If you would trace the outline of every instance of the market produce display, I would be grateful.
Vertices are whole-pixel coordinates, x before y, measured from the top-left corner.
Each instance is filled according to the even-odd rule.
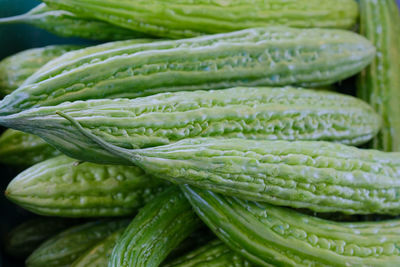
[[[350,266],[400,266],[400,13],[395,0],[310,0],[266,1],[220,0],[45,0],[25,14],[0,19],[0,27],[18,23],[30,24],[58,35],[111,42],[89,45],[53,45],[29,49],[0,60],[0,126],[7,128],[0,137],[0,162],[20,171],[3,190],[8,200],[38,217],[14,227],[5,240],[5,254],[24,260],[27,267],[58,266],[163,267]]]

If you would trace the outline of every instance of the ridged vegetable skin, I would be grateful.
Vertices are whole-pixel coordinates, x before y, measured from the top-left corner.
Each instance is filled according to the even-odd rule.
[[[134,166],[100,165],[86,162],[82,163],[62,155],[39,163],[25,170],[11,181],[5,192],[8,199],[34,213],[50,216],[75,217],[94,217],[131,215],[152,198],[166,186],[159,180],[148,176],[139,168]]]
[[[220,240],[213,240],[207,244],[177,259],[170,263],[162,266],[167,267],[205,267],[209,266],[218,267],[248,267],[253,266],[248,261],[235,252],[234,252]]]
[[[137,38],[141,38],[149,35],[139,32],[137,32],[114,25],[107,22],[75,14],[64,10],[60,10],[49,8],[46,4],[42,3],[25,14],[12,17],[0,18],[0,26],[3,24],[8,24],[23,23],[32,25],[46,30],[59,36],[66,37],[77,37],[95,40],[104,41],[121,40]]]
[[[371,65],[366,68],[359,76],[359,81],[358,96],[368,101],[383,118],[383,125],[382,130],[373,141],[373,148],[380,149],[386,151],[400,151],[400,67],[400,14],[398,9],[394,0],[360,0],[361,16],[360,28],[362,34],[366,36],[375,46],[377,50],[377,55]]]
[[[171,0],[137,1],[124,0],[116,2],[112,0],[44,0],[51,6],[71,11],[138,31],[164,37],[175,38],[190,37],[206,33],[215,33],[228,32],[248,28],[275,25],[283,25],[308,28],[313,27],[350,28],[355,24],[358,13],[358,7],[354,0],[289,0],[284,1],[276,0],[233,0],[217,1],[203,0],[199,1],[185,0],[175,1]]]
[[[139,148],[163,145],[187,138],[201,137],[236,138],[264,140],[322,140],[352,144],[361,144],[371,139],[380,128],[380,119],[370,107],[356,98],[335,93],[296,88],[260,88],[236,88],[214,91],[204,91],[167,93],[130,100],[126,99],[78,101],[59,105],[28,110],[5,118],[7,126],[37,134],[64,153],[80,160],[119,163],[119,157],[107,152],[70,125],[70,122],[55,113],[62,112],[76,119],[87,130],[108,142],[124,148]]]
[[[164,92],[205,89],[219,89],[237,86],[279,86],[283,85],[316,86],[331,84],[357,73],[372,61],[375,51],[374,47],[364,37],[348,31],[321,29],[296,29],[284,27],[269,27],[243,30],[236,32],[172,41],[164,41],[141,44],[122,45],[118,48],[110,49],[76,58],[70,61],[64,57],[68,64],[61,64],[49,69],[9,95],[0,102],[0,115],[5,116],[33,107],[57,105],[66,101],[84,100],[98,98],[132,98]]]
[[[200,226],[200,221],[194,213],[189,203],[178,187],[170,187],[163,192],[142,208],[138,214],[132,221],[123,234],[118,240],[116,245],[113,250],[108,267],[128,267],[132,266],[139,267],[154,267],[159,266],[172,250],[182,241]]]
[[[30,255],[39,245],[47,239],[67,228],[72,226],[79,222],[76,220],[66,219],[47,217],[38,217],[36,218],[30,219],[15,227],[10,230],[6,237],[4,244],[4,249],[6,253],[20,259],[23,259]]]
[[[71,267],[103,267],[107,266],[110,257],[113,249],[117,241],[120,237],[125,229],[126,228],[121,228],[123,229],[118,230],[110,235],[106,238],[98,243],[94,246],[89,249],[71,264]]]
[[[11,129],[7,129],[0,137],[0,162],[4,164],[27,167],[43,161],[50,158],[60,155],[61,153],[38,136]]]
[[[118,220],[106,220],[91,222],[70,228],[54,236],[46,241],[31,254],[26,261],[26,266],[29,267],[44,267],[42,266],[53,267],[68,266],[88,249],[114,232],[122,228],[126,227],[130,220],[122,219]]]
[[[124,162],[128,160],[133,164],[140,167],[150,174],[176,183],[187,184],[246,199],[268,202],[272,204],[311,209],[318,212],[342,212],[352,214],[367,214],[371,213],[390,214],[398,214],[400,210],[400,202],[397,197],[399,193],[400,153],[391,153],[374,150],[364,150],[340,144],[318,141],[268,141],[235,139],[201,138],[187,139],[168,145],[144,149],[124,149],[108,143],[86,130],[78,123],[70,117],[63,115],[86,136],[117,156]]]
[[[193,206],[196,212],[201,218],[225,244],[241,255],[259,266],[398,266],[400,259],[400,241],[400,219],[378,222],[338,223],[301,214],[289,209],[273,206],[263,203],[251,202],[229,197],[225,197],[208,191],[186,186],[183,191]]]
[[[31,75],[49,61],[69,51],[81,48],[81,46],[73,45],[52,45],[39,48],[34,48],[26,50],[10,56],[0,61],[0,95],[7,95],[16,89]]]

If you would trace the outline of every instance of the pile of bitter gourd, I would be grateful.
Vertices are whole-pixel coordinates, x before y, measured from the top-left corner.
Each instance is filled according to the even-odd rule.
[[[4,59],[0,64],[0,90],[5,96],[0,103],[0,125],[10,128],[0,137],[0,162],[20,166],[27,168],[10,182],[4,193],[9,200],[39,216],[16,227],[8,236],[6,249],[9,254],[26,259],[26,266],[237,266],[400,266],[400,168],[400,15],[394,0],[288,0],[137,0],[44,0],[43,4],[24,15],[0,19],[0,24],[29,23],[63,36],[73,36],[113,42],[87,47],[57,45],[27,50]],[[340,82],[340,91],[356,92],[357,97],[336,92]]]

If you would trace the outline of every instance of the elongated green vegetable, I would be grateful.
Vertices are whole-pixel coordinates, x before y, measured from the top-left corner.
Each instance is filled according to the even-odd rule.
[[[138,214],[132,221],[123,234],[118,240],[116,245],[113,250],[108,267],[116,266],[121,267],[129,266],[142,267],[147,267],[158,266],[179,243],[200,226],[200,221],[194,213],[189,203],[178,187],[172,187],[167,189],[142,208]]]
[[[86,130],[71,117],[60,113],[85,135],[110,152],[121,157],[123,162],[128,160],[156,177],[182,184],[188,184],[222,193],[247,199],[300,208],[306,208],[321,212],[339,212],[359,214],[377,213],[382,214],[400,214],[400,203],[398,196],[400,192],[400,153],[391,153],[372,150],[364,150],[340,144],[318,141],[260,141],[236,139],[203,138],[187,139],[168,145],[144,149],[129,150],[118,147],[108,143]]]
[[[229,247],[219,240],[213,240],[213,241],[177,259],[170,263],[162,266],[167,267],[228,267],[244,267],[251,266],[251,264],[236,253],[232,251]]]
[[[289,209],[273,206],[266,204],[241,200],[236,198],[226,197],[204,190],[197,189],[193,187],[183,186],[185,194],[190,201],[199,217],[213,230],[216,235],[235,251],[259,266],[397,266],[400,262],[400,219],[378,222],[340,223],[321,219],[301,214]]]
[[[30,80],[31,84],[25,84],[3,99],[0,103],[0,115],[5,116],[33,107],[54,105],[69,101],[99,98],[131,98],[164,92],[188,90],[227,88],[237,86],[275,86],[286,85],[317,86],[330,84],[357,73],[371,62],[375,53],[374,47],[363,37],[349,31],[320,29],[296,29],[284,27],[270,27],[243,30],[237,32],[173,41],[164,41],[141,44],[122,45],[118,48],[110,49],[76,58],[70,61],[65,57],[66,62],[35,76],[37,80]]]
[[[284,25],[298,27],[317,27],[350,28],[355,22],[358,14],[357,3],[353,0],[291,0],[287,1],[273,0],[233,0],[217,1],[203,0],[199,1],[185,0],[166,0],[140,1],[122,0],[118,1],[108,0],[44,0],[51,6],[58,8],[65,9],[94,18],[106,21],[124,27],[150,34],[172,38],[190,37],[206,33],[213,33],[228,32],[241,29],[271,25]]]
[[[30,255],[39,245],[47,239],[54,235],[71,226],[78,223],[78,220],[63,219],[59,218],[43,217],[38,217],[26,221],[12,229],[7,235],[7,237],[4,246],[5,251],[10,255],[17,258],[23,259]]]
[[[124,28],[102,21],[85,16],[77,15],[68,11],[49,8],[46,4],[42,3],[23,15],[5,18],[0,18],[0,25],[5,24],[23,23],[32,25],[46,30],[57,35],[64,37],[77,37],[95,40],[121,40],[144,37],[149,35]]]
[[[324,140],[352,144],[360,144],[371,139],[379,131],[380,119],[368,105],[355,98],[334,93],[293,88],[261,88],[235,88],[223,90],[168,93],[130,100],[126,99],[80,101],[62,104],[57,106],[32,109],[5,118],[7,126],[39,135],[62,152],[75,158],[102,163],[109,161],[118,163],[121,159],[112,154],[105,155],[106,151],[81,134],[79,130],[71,127],[70,122],[57,115],[56,111],[62,112],[74,118],[88,130],[108,142],[124,148],[139,148],[163,145],[187,138],[212,136],[223,138],[236,138],[266,140]]]
[[[371,65],[362,72],[359,78],[358,96],[368,101],[383,118],[383,129],[373,141],[373,147],[387,151],[400,151],[400,115],[400,84],[400,16],[399,11],[394,0],[360,0],[361,14],[361,33],[367,37],[377,48],[377,55]]]
[[[133,166],[101,165],[89,163],[80,163],[73,159],[64,156],[60,156],[45,161],[28,168],[12,180],[8,186],[5,193],[8,199],[32,212],[44,215],[71,217],[94,217],[131,215],[165,187],[160,180],[149,177],[140,168]]]
[[[70,228],[56,235],[49,239],[33,252],[26,261],[26,266],[29,267],[44,267],[42,266],[53,267],[68,266],[88,249],[111,234],[119,229],[126,227],[130,220],[123,219],[121,220],[106,220],[91,222]]]
[[[0,94],[7,95],[19,87],[25,80],[27,78],[49,61],[69,51],[81,48],[83,46],[71,45],[52,45],[39,48],[34,48],[26,50],[10,56],[0,61]]]
[[[0,162],[4,164],[12,165],[17,166],[24,166],[22,167],[30,166],[43,161],[50,158],[60,155],[61,153],[38,136],[11,129],[7,129],[0,137]]]
[[[117,241],[121,236],[125,228],[121,228],[123,229],[118,230],[104,239],[88,250],[72,263],[70,267],[107,267],[108,263],[112,251]]]

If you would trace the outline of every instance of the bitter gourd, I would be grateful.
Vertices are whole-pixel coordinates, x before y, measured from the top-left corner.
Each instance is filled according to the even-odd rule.
[[[98,243],[83,254],[71,264],[71,267],[103,267],[107,266],[112,251],[117,241],[120,237],[125,229],[126,228],[121,228],[123,229],[118,230],[103,240]]]
[[[121,219],[117,220],[106,220],[91,222],[70,228],[56,235],[49,239],[41,245],[26,259],[26,267],[44,267],[42,266],[53,267],[68,266],[88,249],[114,232],[122,228],[126,227],[129,222],[127,219]]]
[[[234,252],[220,240],[213,240],[213,241],[177,259],[172,262],[161,266],[168,267],[221,267],[248,267],[252,266],[251,264],[238,254]]]
[[[57,115],[55,111],[60,111],[74,118],[88,130],[106,141],[125,148],[138,148],[162,145],[187,138],[213,136],[223,138],[237,138],[267,140],[323,140],[339,142],[347,144],[360,144],[371,139],[379,131],[380,119],[368,105],[356,98],[329,92],[306,90],[295,88],[236,88],[213,91],[203,91],[167,93],[135,99],[100,100],[78,101],[51,107],[43,107],[29,110],[3,118],[7,126],[35,133],[64,153],[80,160],[118,163],[120,159],[109,153],[105,156],[106,151],[81,134],[77,129],[71,127],[70,122]]]
[[[158,179],[151,178],[139,168],[134,166],[100,165],[86,162],[80,163],[75,160],[62,155],[37,164],[25,170],[12,180],[8,186],[5,193],[8,199],[34,213],[50,216],[79,217],[119,216],[132,214],[147,202],[165,187],[164,183]]]
[[[375,48],[364,37],[348,31],[323,29],[296,29],[284,27],[270,27],[243,30],[236,32],[172,41],[164,41],[141,44],[123,45],[119,48],[107,50],[83,56],[50,69],[38,76],[37,80],[23,86],[4,98],[0,103],[0,115],[5,116],[33,107],[56,105],[66,101],[84,100],[98,98],[131,98],[164,92],[205,89],[219,89],[237,86],[279,86],[283,85],[316,86],[330,84],[357,73],[371,62],[375,54]]]
[[[106,142],[81,126],[77,121],[65,114],[60,114],[70,121],[81,133],[117,156],[121,157],[123,162],[130,160],[132,164],[142,167],[146,172],[162,179],[166,179],[176,183],[192,185],[229,195],[233,195],[247,199],[300,208],[306,208],[319,212],[340,212],[352,214],[400,214],[400,203],[398,196],[400,192],[400,153],[366,150],[335,143],[319,141],[273,141],[234,139],[206,138],[185,139],[168,145],[143,149],[125,149]]]
[[[290,209],[274,206],[264,203],[246,201],[233,197],[227,197],[208,191],[187,186],[183,186],[185,194],[190,201],[199,216],[225,244],[241,255],[259,266],[398,266],[400,262],[400,219],[377,222],[367,222],[341,223],[317,218],[299,213]]]
[[[189,203],[178,187],[170,187],[163,192],[142,208],[118,240],[116,245],[113,250],[108,266],[125,267],[131,266],[142,267],[147,267],[158,266],[167,257],[169,252],[173,249],[191,233],[197,229],[200,225],[200,221],[193,211]]]
[[[362,72],[359,76],[358,96],[368,101],[383,118],[383,127],[381,131],[373,141],[373,147],[387,151],[400,151],[400,115],[400,92],[400,15],[394,0],[360,0],[361,14],[361,33],[367,37],[376,47],[377,51],[377,55],[371,65]]]
[[[64,219],[59,218],[43,217],[38,217],[26,221],[12,229],[7,235],[6,240],[4,246],[5,251],[10,255],[14,257],[23,259],[30,255],[39,245],[47,239],[56,234],[69,227],[70,227],[79,222],[78,220]]]
[[[4,164],[25,167],[30,166],[61,154],[58,150],[51,146],[38,136],[15,130],[11,129],[7,129],[0,137],[0,162]]]
[[[308,28],[314,27],[350,28],[355,24],[358,13],[358,7],[354,0],[289,0],[284,1],[278,0],[232,0],[216,1],[204,0],[200,1],[186,0],[155,0],[151,1],[145,0],[140,1],[124,0],[117,1],[109,0],[45,0],[43,1],[54,7],[68,10],[134,30],[170,38],[191,37],[206,33],[215,33],[228,32],[248,28],[272,25],[283,25]]]
[[[117,26],[104,21],[90,18],[86,16],[77,15],[68,11],[53,9],[42,3],[25,14],[6,18],[0,18],[0,25],[5,24],[25,23],[44,29],[50,32],[63,37],[77,37],[95,40],[121,40],[144,37],[150,35]]]
[[[10,56],[0,61],[0,95],[7,95],[16,89],[31,75],[41,67],[51,60],[69,51],[81,48],[83,46],[71,45],[52,45],[39,48],[34,48],[26,50]]]

